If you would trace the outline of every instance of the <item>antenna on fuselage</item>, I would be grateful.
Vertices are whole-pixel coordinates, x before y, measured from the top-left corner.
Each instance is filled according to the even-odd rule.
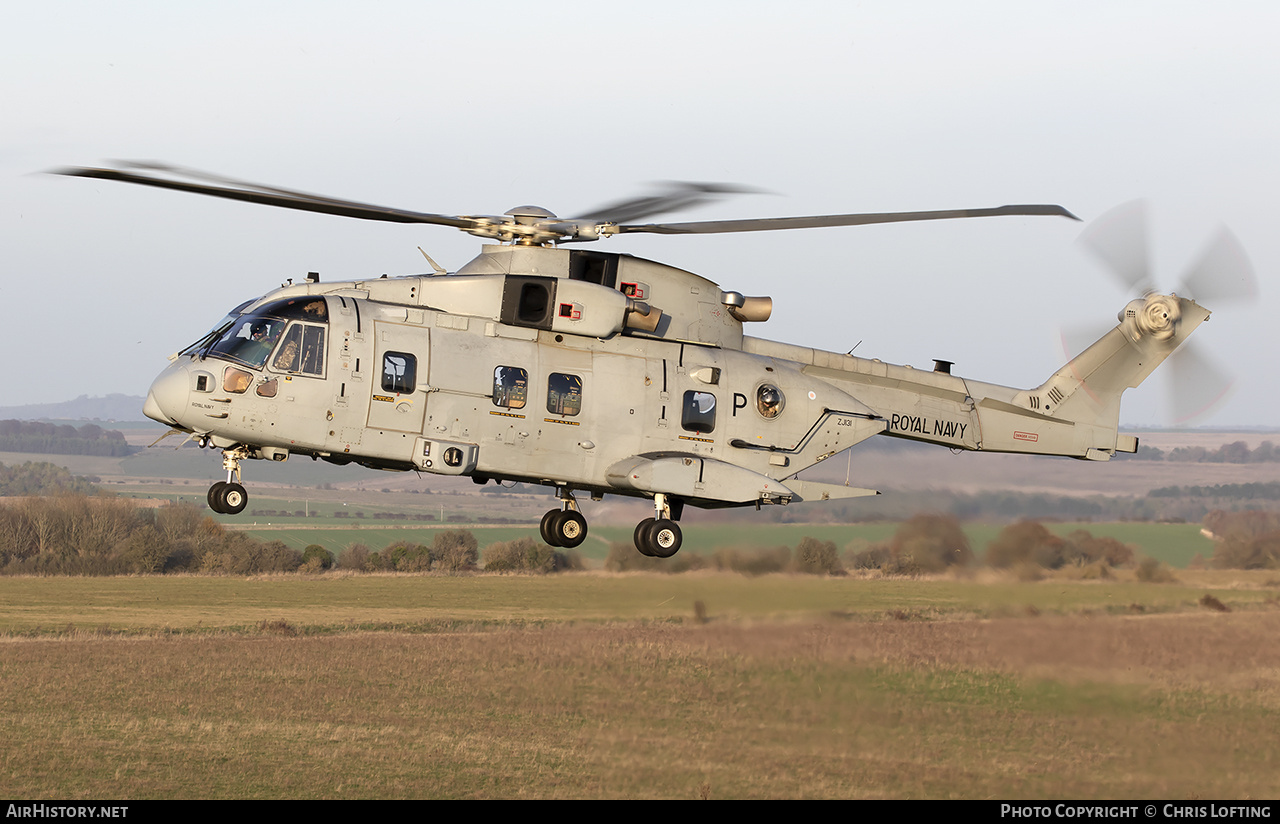
[[[437,275],[445,275],[448,273],[441,267],[419,246],[418,249],[434,270]]]

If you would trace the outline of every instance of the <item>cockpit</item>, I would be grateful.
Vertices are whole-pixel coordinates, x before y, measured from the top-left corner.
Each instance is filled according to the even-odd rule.
[[[198,341],[180,354],[198,357],[218,357],[259,371],[269,364],[273,372],[323,377],[325,369],[325,343],[328,317],[325,299],[314,295],[282,299],[265,304],[247,313],[242,311],[253,302],[241,305]]]

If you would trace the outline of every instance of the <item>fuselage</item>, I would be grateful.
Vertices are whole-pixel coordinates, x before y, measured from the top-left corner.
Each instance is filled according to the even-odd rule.
[[[541,248],[493,247],[455,275],[291,284],[236,309],[200,341],[179,353],[151,387],[145,414],[200,438],[202,444],[274,461],[296,454],[380,468],[543,483],[571,490],[650,496],[668,492],[699,506],[745,505],[816,497],[817,487],[790,480],[803,470],[876,434],[915,439],[959,449],[1027,452],[1103,459],[1130,445],[1115,432],[1118,395],[1086,416],[1064,417],[1055,410],[1067,391],[1051,381],[1037,390],[1023,390],[742,335],[746,299],[692,273],[637,258]]]

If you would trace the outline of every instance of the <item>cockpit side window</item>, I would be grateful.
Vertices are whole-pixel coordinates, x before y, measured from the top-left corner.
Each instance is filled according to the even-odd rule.
[[[327,305],[324,297],[302,296],[273,301],[258,307],[248,314],[239,314],[238,310],[227,317],[219,329],[185,351],[196,356],[215,355],[255,369],[262,369],[280,341],[290,321],[307,321],[295,324],[298,331],[289,330],[288,335],[293,345],[285,341],[272,364],[274,369],[302,374],[324,375],[324,342],[327,325]]]
[[[205,347],[220,339],[223,335],[250,304],[254,303],[257,299],[255,298],[240,304],[210,329],[207,333],[194,343],[182,350],[180,355],[191,355],[196,354]]]
[[[257,369],[262,367],[279,339],[286,325],[285,321],[273,318],[248,316],[235,321],[211,348],[209,353],[219,355]]]
[[[307,375],[324,376],[324,357],[325,327],[295,322],[291,324],[276,352],[271,368],[277,371]]]

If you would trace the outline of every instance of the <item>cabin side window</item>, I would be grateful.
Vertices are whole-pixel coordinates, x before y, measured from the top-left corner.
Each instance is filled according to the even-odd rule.
[[[528,378],[527,371],[523,368],[508,366],[497,366],[494,371],[493,392],[492,399],[495,406],[513,409],[523,408],[526,404],[527,398]]]
[[[400,394],[409,394],[414,391],[416,379],[416,357],[411,354],[393,351],[389,351],[383,354],[381,387],[384,392]]]
[[[714,431],[715,423],[716,398],[712,393],[691,390],[685,392],[682,407],[682,427],[687,431],[708,434]]]
[[[564,416],[575,416],[580,413],[582,402],[582,378],[574,375],[559,373],[551,373],[548,382],[548,390],[546,407],[549,413]]]

